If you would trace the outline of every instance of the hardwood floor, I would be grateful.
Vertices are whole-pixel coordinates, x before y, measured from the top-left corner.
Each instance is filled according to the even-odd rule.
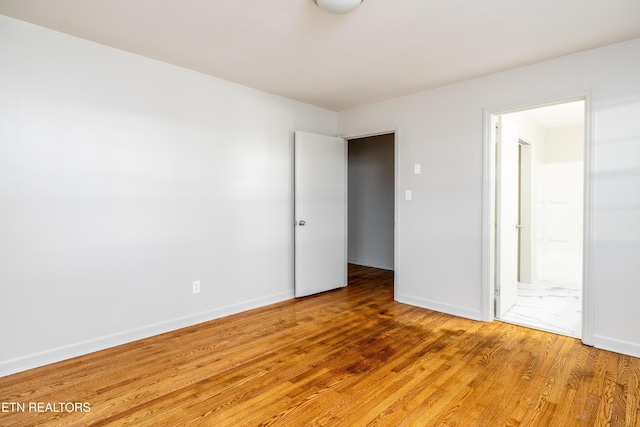
[[[350,287],[257,309],[0,379],[0,426],[179,426],[433,426],[640,426],[640,359],[586,347],[576,339],[498,322],[486,324],[393,302],[392,272],[350,265]]]

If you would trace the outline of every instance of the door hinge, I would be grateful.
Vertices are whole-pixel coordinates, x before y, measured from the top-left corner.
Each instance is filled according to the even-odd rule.
[[[500,295],[500,290],[499,288],[495,288],[494,293],[495,297],[499,297]]]

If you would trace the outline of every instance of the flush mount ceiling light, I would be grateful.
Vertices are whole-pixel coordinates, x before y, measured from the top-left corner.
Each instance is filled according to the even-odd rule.
[[[346,13],[354,10],[361,4],[363,0],[314,0],[317,6],[324,11],[331,13],[338,14]]]

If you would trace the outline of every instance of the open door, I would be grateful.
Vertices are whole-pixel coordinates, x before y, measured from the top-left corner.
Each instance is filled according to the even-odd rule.
[[[496,134],[497,141],[496,192],[496,221],[497,225],[496,236],[496,316],[499,318],[515,305],[517,296],[518,264],[518,232],[520,227],[518,210],[519,188],[519,172],[518,168],[519,158],[519,141],[517,128],[499,119]]]
[[[535,242],[532,232],[533,228],[532,226],[534,217],[532,203],[533,198],[532,191],[532,148],[531,144],[519,139],[519,225],[520,223],[519,234],[518,277],[518,282],[530,284],[533,283],[533,271],[535,271],[535,262],[532,258]]]
[[[347,173],[347,147],[345,139],[296,131],[295,138],[294,208],[295,226],[295,296],[300,297],[347,286]]]

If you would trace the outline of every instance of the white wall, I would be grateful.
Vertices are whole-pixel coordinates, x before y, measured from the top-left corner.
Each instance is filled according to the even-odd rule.
[[[0,376],[42,364],[292,297],[293,293],[292,258],[292,164],[293,130],[336,135],[338,114],[215,79],[208,76],[0,17],[0,262]],[[201,280],[201,293],[193,296],[190,283]]]
[[[539,124],[529,110],[502,115],[503,124],[510,123],[518,129],[519,138],[528,142],[533,151],[532,172],[532,192],[529,196],[532,203],[532,221],[523,221],[532,227],[531,253],[532,283],[537,281],[552,282],[580,289],[582,278],[583,195],[584,185],[584,124],[561,127],[547,128]]]
[[[566,284],[575,288],[580,288],[582,275],[583,222],[584,154],[584,126],[576,126],[548,129],[546,141],[546,160],[538,165],[540,179],[538,204],[540,211],[536,214],[540,221],[537,251],[538,269],[537,276],[540,280]]]
[[[387,134],[370,137],[348,140],[348,259],[350,263],[392,270],[394,266],[394,134]]]
[[[593,341],[597,346],[640,356],[640,315],[636,308],[640,295],[640,96],[640,39],[336,114],[189,71],[0,17],[0,314],[0,375],[291,297],[293,293],[292,268],[292,134],[295,129],[334,135],[338,119],[341,134],[359,135],[398,128],[401,154],[397,225],[398,243],[396,288],[399,300],[475,319],[482,319],[483,110],[498,112],[587,93],[592,96],[593,157],[590,259],[588,264],[593,292]],[[202,293],[191,295],[191,281],[202,280]],[[422,163],[422,175],[413,175],[413,163]],[[404,189],[413,189],[413,201],[404,201]]]
[[[391,124],[400,128],[400,193],[407,189],[413,190],[413,200],[407,201],[398,195],[397,239],[398,253],[396,292],[401,301],[476,319],[487,315],[488,308],[483,303],[482,277],[483,219],[483,111],[499,112],[587,94],[591,96],[593,143],[590,258],[587,265],[591,281],[593,309],[587,308],[592,322],[592,342],[599,347],[640,356],[640,312],[636,309],[640,296],[640,204],[640,68],[640,39],[576,54],[442,88],[342,112],[338,115],[341,134],[365,134],[368,130]],[[412,164],[422,162],[423,175],[412,175]]]
[[[510,120],[518,128],[519,138],[530,144],[525,150],[531,150],[527,160],[529,164],[524,166],[530,173],[528,203],[530,208],[525,220],[524,237],[530,244],[529,251],[524,251],[528,259],[521,263],[521,270],[525,265],[525,277],[532,283],[538,280],[537,266],[538,241],[544,237],[541,227],[537,225],[541,218],[539,213],[543,208],[543,186],[546,182],[543,177],[542,170],[546,157],[547,143],[547,129],[532,117],[528,111],[516,112],[502,115],[503,120]],[[531,227],[527,236],[526,232],[526,223]],[[523,160],[523,166],[525,160],[526,156]]]

